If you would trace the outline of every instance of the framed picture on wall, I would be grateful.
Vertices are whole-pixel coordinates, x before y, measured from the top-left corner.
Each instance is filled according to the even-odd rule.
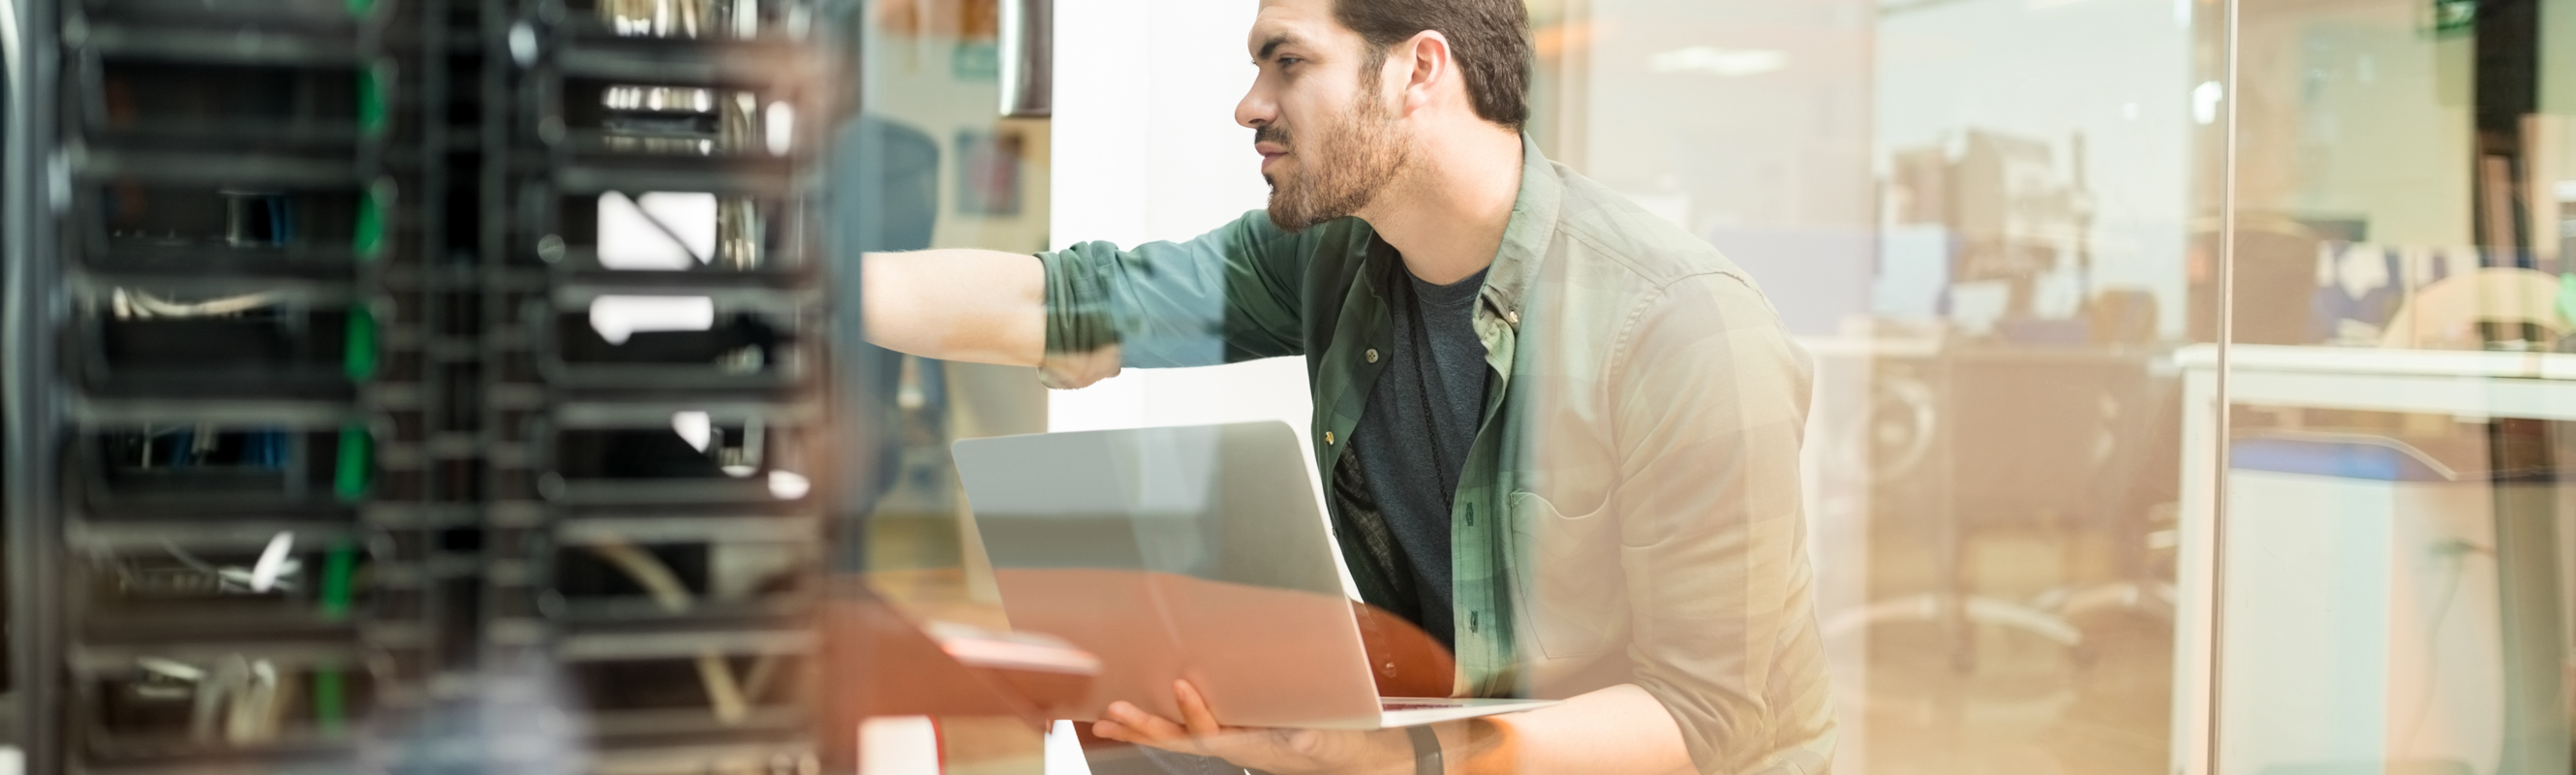
[[[958,183],[955,187],[957,210],[964,216],[1018,216],[1022,206],[1022,185],[1021,164],[1025,148],[1025,139],[1021,133],[1012,130],[988,131],[963,130],[956,134]]]

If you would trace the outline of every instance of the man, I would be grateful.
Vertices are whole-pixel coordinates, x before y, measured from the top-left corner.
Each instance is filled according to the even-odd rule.
[[[1834,743],[1827,684],[1810,598],[1797,460],[1808,389],[1808,366],[1751,280],[1709,246],[1544,158],[1521,136],[1530,53],[1522,0],[1264,0],[1248,43],[1259,73],[1235,118],[1253,131],[1273,193],[1267,208],[1194,240],[1129,249],[1098,242],[1038,256],[951,250],[867,256],[864,307],[871,338],[889,348],[943,358],[1039,366],[1051,386],[1079,387],[1128,367],[1174,367],[1303,354],[1314,388],[1313,437],[1339,542],[1367,602],[1403,615],[1454,648],[1462,694],[1567,697],[1543,711],[1435,726],[1436,746],[1407,732],[1250,730],[1220,727],[1186,683],[1174,688],[1183,719],[1164,719],[1119,702],[1093,728],[1100,736],[1271,772],[1409,773],[1437,760],[1450,772],[1605,773],[1813,773],[1823,771]]]

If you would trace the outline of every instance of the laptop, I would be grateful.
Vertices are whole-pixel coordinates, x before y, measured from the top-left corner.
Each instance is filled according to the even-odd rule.
[[[1072,719],[1095,720],[1110,702],[1123,700],[1174,720],[1180,717],[1171,685],[1185,678],[1201,691],[1220,723],[1236,726],[1353,729],[1389,728],[1536,709],[1554,701],[1379,696],[1354,609],[1293,428],[1282,422],[1038,434],[958,441],[951,449],[1012,627],[1063,638],[1102,659],[1088,697],[1064,711]]]

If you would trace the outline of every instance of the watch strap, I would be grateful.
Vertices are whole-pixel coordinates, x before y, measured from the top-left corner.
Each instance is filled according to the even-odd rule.
[[[1415,775],[1444,775],[1445,767],[1441,745],[1437,735],[1429,725],[1419,725],[1406,728],[1412,743],[1415,756]]]

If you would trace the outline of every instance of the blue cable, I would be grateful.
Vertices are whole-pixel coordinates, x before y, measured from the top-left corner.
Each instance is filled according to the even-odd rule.
[[[247,439],[245,459],[253,465],[268,469],[283,469],[287,462],[287,441],[285,431],[270,429],[251,433]]]
[[[193,427],[172,432],[171,436],[173,440],[167,465],[172,468],[185,468],[191,464],[189,453],[193,446]]]
[[[288,208],[290,203],[286,196],[280,195],[269,198],[270,225],[272,230],[272,241],[275,245],[284,246],[289,243],[292,224],[292,218]]]

